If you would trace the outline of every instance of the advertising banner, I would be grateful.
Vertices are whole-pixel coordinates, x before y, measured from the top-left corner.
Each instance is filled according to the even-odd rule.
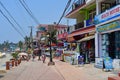
[[[111,23],[100,26],[96,28],[97,33],[98,32],[102,32],[112,30],[119,28],[120,28],[120,21],[114,21],[116,22],[111,22]]]
[[[105,59],[104,57],[104,61],[105,69],[109,70],[112,69],[113,69],[113,63],[112,65],[113,61],[110,57],[106,57]]]
[[[78,55],[78,64],[84,64],[84,58],[81,54],[79,57]]]
[[[94,20],[95,22],[95,24],[100,24],[98,23],[104,22],[110,20],[114,18],[116,18],[120,16],[120,5],[118,5],[114,7],[107,10],[99,15],[96,15]]]

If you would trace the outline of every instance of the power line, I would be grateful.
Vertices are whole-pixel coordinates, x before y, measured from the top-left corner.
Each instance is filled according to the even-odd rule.
[[[13,20],[21,30],[23,33],[24,31],[25,36],[26,35],[25,31],[23,29],[20,25],[19,23],[18,25],[18,23],[13,17],[3,4],[0,0],[0,4],[5,10]]]
[[[72,2],[72,4],[68,9],[66,13],[68,13],[72,7],[73,3],[75,3],[77,1],[75,0]]]
[[[24,38],[24,37],[20,32],[9,19],[2,11],[0,8],[1,15],[2,14],[12,26],[20,35]]]
[[[64,16],[66,11],[68,8],[71,2],[71,0],[69,0],[62,14],[62,15],[59,20],[57,24],[58,26],[60,22]]]
[[[23,1],[19,0],[19,1],[24,8],[31,17],[35,22],[35,23],[39,25],[39,22],[35,17],[32,12],[29,8],[25,2],[26,1]]]

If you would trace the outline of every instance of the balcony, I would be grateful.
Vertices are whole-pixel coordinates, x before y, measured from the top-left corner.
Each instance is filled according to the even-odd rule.
[[[84,4],[85,4],[85,0],[79,0],[75,2],[72,6],[72,10],[73,10]]]
[[[80,22],[80,23],[75,24],[75,30],[79,29],[84,27],[84,22]]]

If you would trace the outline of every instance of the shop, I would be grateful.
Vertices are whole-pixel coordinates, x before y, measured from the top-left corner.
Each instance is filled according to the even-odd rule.
[[[90,33],[85,37],[83,38],[78,41],[80,43],[79,47],[80,45],[79,49],[80,47],[80,55],[83,55],[84,59],[84,62],[87,63],[95,62],[95,38],[94,34],[90,35]]]
[[[99,38],[100,41],[99,46],[99,52],[100,52],[99,56],[103,58],[108,57],[109,57],[113,59],[113,66],[118,68],[119,67],[120,67],[119,63],[120,55],[120,20],[116,21],[114,21],[107,24],[102,25],[96,28],[96,30],[99,34],[100,37]]]
[[[110,57],[113,61],[113,67],[116,68],[120,68],[120,5],[116,5],[116,6],[108,10],[107,10],[99,15],[98,14],[95,18],[96,26],[95,43],[96,46],[94,47],[96,48],[95,53],[96,60],[95,62],[95,66],[99,68],[103,68],[103,59],[107,57]]]
[[[86,27],[81,29],[77,31],[72,33],[73,34],[68,35],[68,37],[72,37],[73,36],[76,41],[74,42],[76,42],[76,46],[80,46],[78,47],[79,49],[78,50],[80,51],[76,51],[81,55],[83,55],[84,59],[84,63],[88,63],[95,62],[95,26],[89,26],[91,27]]]

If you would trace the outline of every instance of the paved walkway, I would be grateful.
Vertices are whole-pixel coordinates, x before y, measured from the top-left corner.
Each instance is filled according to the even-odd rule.
[[[7,53],[6,52],[6,56],[2,58],[0,58],[0,71],[3,70],[4,70],[7,68],[5,67],[6,61],[8,61],[12,58],[11,54]]]
[[[94,68],[94,65],[92,64],[87,64],[82,67],[78,67],[77,65],[70,65],[69,63],[58,61],[60,60],[54,60],[55,64],[54,66],[49,66],[47,65],[49,60],[47,58],[46,63],[42,63],[42,61],[38,61],[36,60],[34,61],[30,60],[29,62],[25,61],[22,61],[22,62],[19,66],[15,67],[3,74],[0,74],[0,80],[107,80],[107,77],[110,76],[115,76],[117,75],[113,72],[104,72],[100,69]]]

